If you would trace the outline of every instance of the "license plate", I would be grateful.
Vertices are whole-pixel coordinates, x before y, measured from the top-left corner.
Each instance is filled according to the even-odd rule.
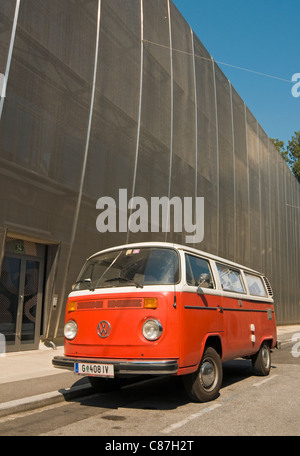
[[[74,369],[74,373],[81,375],[97,376],[102,377],[114,377],[114,366],[112,365],[105,364],[83,363],[75,363]]]

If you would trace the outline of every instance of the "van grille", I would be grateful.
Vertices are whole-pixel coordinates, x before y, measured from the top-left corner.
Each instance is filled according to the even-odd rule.
[[[141,308],[143,305],[142,299],[117,299],[113,300],[108,300],[107,307],[108,308],[130,308],[128,307],[135,308]]]
[[[99,301],[81,301],[77,302],[77,307],[76,305],[77,310],[92,310],[101,309],[134,308],[143,308],[143,299],[132,298],[132,299],[128,298],[128,299],[106,299]]]
[[[103,301],[88,301],[86,302],[78,302],[77,305],[77,310],[81,310],[96,309],[102,309],[103,307]]]
[[[269,280],[268,281],[267,277],[263,277],[263,279],[265,283],[268,293],[269,296],[272,297],[273,297],[273,293]]]

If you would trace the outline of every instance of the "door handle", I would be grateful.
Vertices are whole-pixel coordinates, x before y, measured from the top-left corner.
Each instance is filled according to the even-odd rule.
[[[19,295],[19,312],[20,314],[23,310],[22,307],[23,309],[24,299],[24,295]]]

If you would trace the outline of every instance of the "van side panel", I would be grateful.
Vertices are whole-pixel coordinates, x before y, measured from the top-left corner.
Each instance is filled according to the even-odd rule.
[[[276,324],[273,303],[255,301],[231,298],[223,297],[224,329],[224,337],[227,341],[227,349],[224,353],[223,360],[239,357],[249,356],[255,354],[259,349],[263,340],[272,340],[272,347],[276,342]]]
[[[211,336],[218,336],[221,342],[222,354],[222,362],[239,357],[250,356],[257,353],[264,340],[271,340],[271,347],[275,346],[277,340],[274,307],[272,302],[265,302],[207,294],[202,294],[184,292],[180,294],[181,327],[180,332],[180,367],[187,367],[199,364],[207,339]]]

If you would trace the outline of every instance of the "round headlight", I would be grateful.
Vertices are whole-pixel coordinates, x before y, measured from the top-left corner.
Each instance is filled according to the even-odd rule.
[[[68,340],[72,340],[76,337],[78,329],[76,322],[72,320],[71,320],[67,322],[64,327],[64,335]]]
[[[147,340],[152,341],[159,339],[163,331],[163,329],[161,324],[158,320],[152,319],[148,319],[144,324],[142,329],[143,335]]]

